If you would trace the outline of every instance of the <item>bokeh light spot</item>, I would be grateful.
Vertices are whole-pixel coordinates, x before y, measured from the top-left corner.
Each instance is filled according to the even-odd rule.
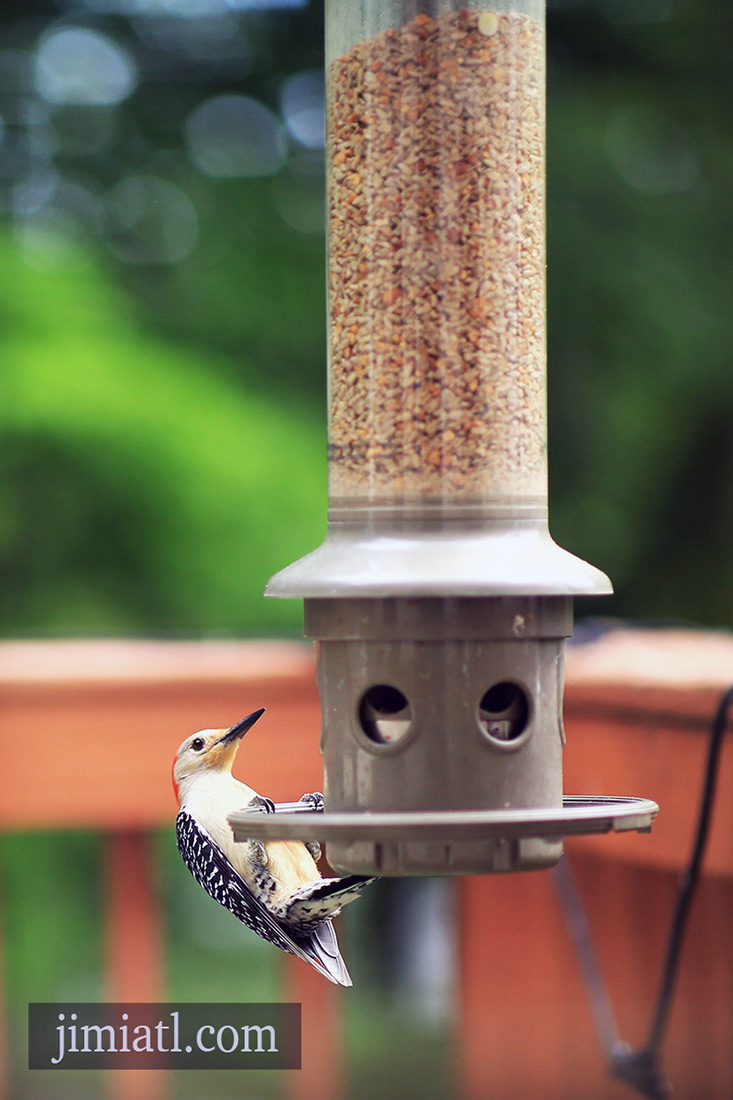
[[[283,126],[276,114],[260,102],[241,95],[224,95],[208,99],[192,112],[186,123],[186,137],[189,155],[198,169],[206,175],[218,178],[257,177],[272,175],[280,169],[286,158],[287,144]]]
[[[325,145],[325,87],[323,75],[320,71],[310,70],[294,75],[284,82],[281,91],[281,108],[285,124],[291,136],[307,149],[323,149]]]
[[[126,51],[109,37],[98,31],[80,27],[66,27],[51,31],[42,37],[36,54],[35,83],[37,91],[49,102],[56,104],[79,104],[106,106],[118,103],[128,98],[138,84],[137,66]]]

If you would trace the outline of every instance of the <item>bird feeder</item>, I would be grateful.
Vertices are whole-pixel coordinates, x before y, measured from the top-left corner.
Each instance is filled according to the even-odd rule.
[[[510,871],[544,867],[558,861],[567,833],[649,827],[657,807],[644,799],[563,798],[563,644],[572,631],[572,596],[611,593],[606,575],[557,546],[549,535],[547,505],[545,286],[545,47],[544,0],[397,0],[327,0],[329,384],[329,527],[324,545],[271,579],[267,596],[305,598],[305,634],[317,640],[317,673],[323,713],[325,812],[260,819],[257,835],[325,838],[331,864],[349,872],[405,875]],[[252,815],[235,815],[235,832],[252,835]]]

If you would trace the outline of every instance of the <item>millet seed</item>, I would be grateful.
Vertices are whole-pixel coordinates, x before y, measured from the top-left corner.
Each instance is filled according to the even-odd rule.
[[[516,497],[542,497],[545,492],[544,34],[539,23],[524,14],[461,10],[435,18],[426,15],[362,41],[333,63],[328,74],[329,122],[330,497],[396,501],[455,500],[479,502]]]

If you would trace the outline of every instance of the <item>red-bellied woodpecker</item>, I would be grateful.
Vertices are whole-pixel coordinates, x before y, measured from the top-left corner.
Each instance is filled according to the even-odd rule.
[[[305,960],[332,982],[349,987],[352,983],[340,953],[331,920],[374,879],[355,876],[322,879],[315,862],[320,856],[319,844],[294,841],[235,841],[226,816],[245,807],[272,812],[275,805],[232,776],[231,769],[242,737],[263,714],[263,707],[228,729],[205,729],[186,738],[179,748],[173,766],[173,783],[180,806],[176,827],[178,847],[185,864],[205,891],[247,926],[270,943]],[[302,799],[320,810],[324,802],[320,794],[305,794]]]

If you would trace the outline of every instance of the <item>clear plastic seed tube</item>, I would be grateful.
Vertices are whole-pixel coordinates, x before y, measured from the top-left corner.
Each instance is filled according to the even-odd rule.
[[[451,511],[535,515],[546,510],[545,233],[544,219],[545,85],[544,0],[327,0],[327,54],[329,193],[329,492],[332,514],[378,513],[380,508],[421,516]]]

